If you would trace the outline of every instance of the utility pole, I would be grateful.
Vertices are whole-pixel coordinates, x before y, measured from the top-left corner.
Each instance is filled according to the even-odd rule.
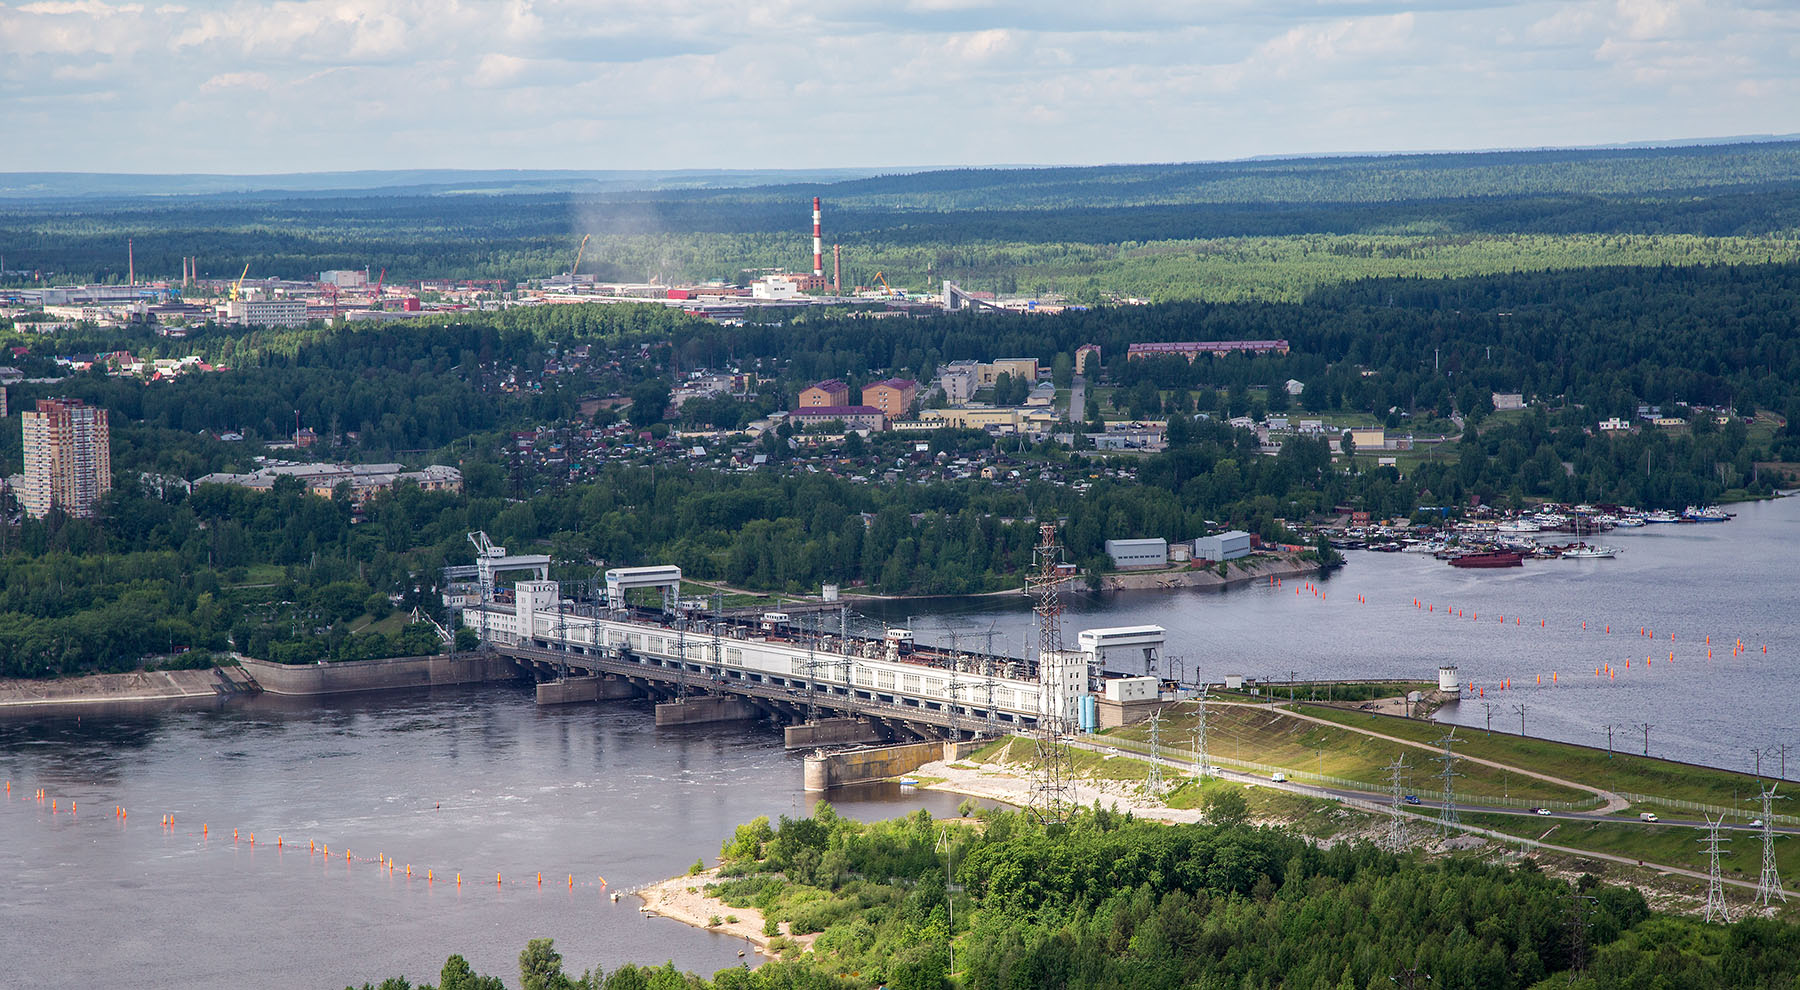
[[[1637,723],[1632,727],[1642,732],[1643,736],[1643,755],[1648,757],[1648,738],[1649,732],[1655,725],[1648,723]]]
[[[1607,734],[1607,752],[1609,761],[1613,755],[1613,735],[1614,725],[1608,724],[1604,727]]]
[[[1566,921],[1571,973],[1583,973],[1587,964],[1588,945],[1589,913],[1597,898],[1581,894],[1579,886],[1571,885],[1569,906]]]
[[[1486,718],[1486,724],[1485,731],[1491,735],[1491,725],[1492,717],[1496,709],[1501,707],[1493,702],[1482,702]]]
[[[1527,710],[1527,706],[1523,704],[1518,704],[1513,706],[1519,715],[1521,722],[1521,727],[1520,734],[1522,737],[1526,735],[1525,722],[1525,718]]]

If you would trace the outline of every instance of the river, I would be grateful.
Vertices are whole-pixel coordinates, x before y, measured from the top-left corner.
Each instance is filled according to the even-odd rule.
[[[736,941],[637,913],[635,898],[608,896],[682,871],[752,816],[807,813],[799,762],[770,730],[723,726],[658,730],[642,702],[539,709],[523,688],[488,686],[298,702],[262,697],[214,708],[123,715],[0,718],[0,773],[13,788],[0,804],[0,863],[10,880],[0,913],[0,968],[10,986],[123,985],[147,987],[342,986],[399,974],[432,981],[447,954],[461,952],[480,970],[516,980],[516,955],[530,937],[553,936],[570,969],[667,960],[704,973],[739,963]],[[1185,678],[1432,678],[1446,661],[1488,693],[1441,710],[1441,719],[1476,727],[1517,732],[1521,704],[1529,733],[1596,745],[1642,748],[1646,723],[1651,754],[1749,770],[1752,749],[1800,743],[1794,702],[1800,498],[1740,506],[1730,524],[1646,527],[1605,537],[1626,551],[1614,560],[1528,562],[1522,569],[1464,572],[1422,555],[1357,553],[1315,592],[1302,580],[1229,589],[1070,595],[1064,629],[1159,623]],[[1028,602],[1019,598],[884,603],[869,610],[941,642],[954,627],[965,646],[986,641],[1016,653],[1034,636]],[[880,787],[832,796],[844,813],[874,819],[922,806],[949,815],[955,797]],[[41,787],[60,803],[55,813],[30,798]]]
[[[396,692],[301,703],[264,696],[227,707],[103,717],[39,717],[0,719],[0,773],[12,787],[0,804],[0,867],[9,881],[0,908],[0,984],[25,987],[118,985],[149,988],[338,987],[398,975],[432,981],[451,952],[516,986],[518,953],[532,937],[553,936],[569,970],[666,961],[704,974],[739,963],[737,941],[638,913],[637,898],[608,895],[682,872],[698,857],[712,858],[734,826],[756,815],[810,814],[798,756],[784,753],[778,733],[729,725],[656,729],[649,706],[634,702],[540,710],[526,688],[492,686]],[[872,820],[921,807],[954,815],[956,796],[878,785],[832,796],[842,813]],[[57,812],[30,799],[39,787],[60,803]],[[308,841],[328,846],[331,854],[308,853]]]
[[[1154,624],[1168,629],[1167,654],[1186,680],[1242,674],[1270,681],[1398,677],[1434,681],[1439,663],[1457,664],[1462,681],[1486,692],[1440,710],[1440,720],[1486,729],[1491,709],[1493,730],[1518,732],[1522,704],[1528,734],[1604,747],[1612,724],[1614,746],[1641,753],[1647,723],[1649,754],[1747,771],[1756,767],[1752,749],[1777,748],[1763,769],[1781,768],[1780,746],[1800,747],[1800,625],[1800,497],[1730,507],[1738,517],[1729,523],[1646,526],[1591,539],[1624,550],[1614,559],[1530,561],[1518,569],[1458,570],[1427,555],[1346,551],[1347,566],[1317,584],[1318,596],[1302,581],[1242,586],[1221,591],[1179,590],[1067,595],[1063,639],[1071,645],[1081,628]],[[996,649],[1018,655],[1036,640],[1030,602],[1021,597],[885,602],[868,610],[893,623],[911,623],[921,641],[984,646],[990,629]],[[1800,777],[1800,750],[1790,749],[1793,776]]]

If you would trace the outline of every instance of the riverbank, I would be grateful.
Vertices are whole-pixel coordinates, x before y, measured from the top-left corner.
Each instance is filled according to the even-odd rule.
[[[237,664],[209,669],[98,674],[51,680],[0,680],[0,712],[61,713],[105,712],[122,706],[227,701],[234,697],[265,693],[288,698],[516,680],[522,676],[519,666],[509,659],[479,652],[314,664],[283,665],[247,657],[236,657]]]
[[[674,877],[642,887],[635,893],[644,902],[640,909],[643,913],[672,920],[699,929],[743,940],[759,954],[770,956],[778,954],[769,947],[775,938],[783,938],[787,944],[799,946],[803,950],[811,946],[817,934],[768,936],[764,933],[765,920],[761,912],[752,907],[734,907],[706,893],[706,885],[720,881],[719,867],[696,873]],[[711,923],[717,917],[720,924]]]
[[[1160,590],[1184,588],[1219,590],[1274,579],[1283,580],[1316,575],[1320,569],[1318,563],[1289,557],[1271,558],[1245,558],[1225,563],[1226,571],[1222,576],[1216,566],[1178,570],[1161,570],[1148,572],[1107,574],[1100,577],[1100,591],[1139,590]]]
[[[259,689],[255,681],[239,667],[223,667],[203,670],[147,671],[44,680],[0,680],[0,712],[55,713],[108,710],[123,705],[224,700],[235,695],[254,693]]]

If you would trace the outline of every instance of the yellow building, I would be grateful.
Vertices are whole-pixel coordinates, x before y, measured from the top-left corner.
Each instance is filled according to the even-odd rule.
[[[984,386],[993,385],[1000,374],[1007,374],[1015,381],[1021,378],[1034,382],[1038,379],[1036,358],[1003,358],[990,362],[984,362],[978,366],[978,383]]]

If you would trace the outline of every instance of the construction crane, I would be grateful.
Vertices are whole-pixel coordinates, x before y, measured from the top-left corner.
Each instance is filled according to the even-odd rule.
[[[879,271],[874,276],[875,281],[880,284],[887,295],[896,295],[897,293],[891,287],[886,280],[883,273]]]
[[[382,309],[382,305],[381,301],[383,285],[385,280],[385,266],[380,271],[377,282],[371,292],[369,299],[370,308],[377,310]]]
[[[571,268],[570,275],[572,279],[577,274],[582,257],[591,234],[584,236],[578,248],[577,254]]]
[[[247,274],[250,264],[247,262],[239,279],[234,282],[231,289],[230,296],[230,301],[237,301],[240,297],[241,286]]]

